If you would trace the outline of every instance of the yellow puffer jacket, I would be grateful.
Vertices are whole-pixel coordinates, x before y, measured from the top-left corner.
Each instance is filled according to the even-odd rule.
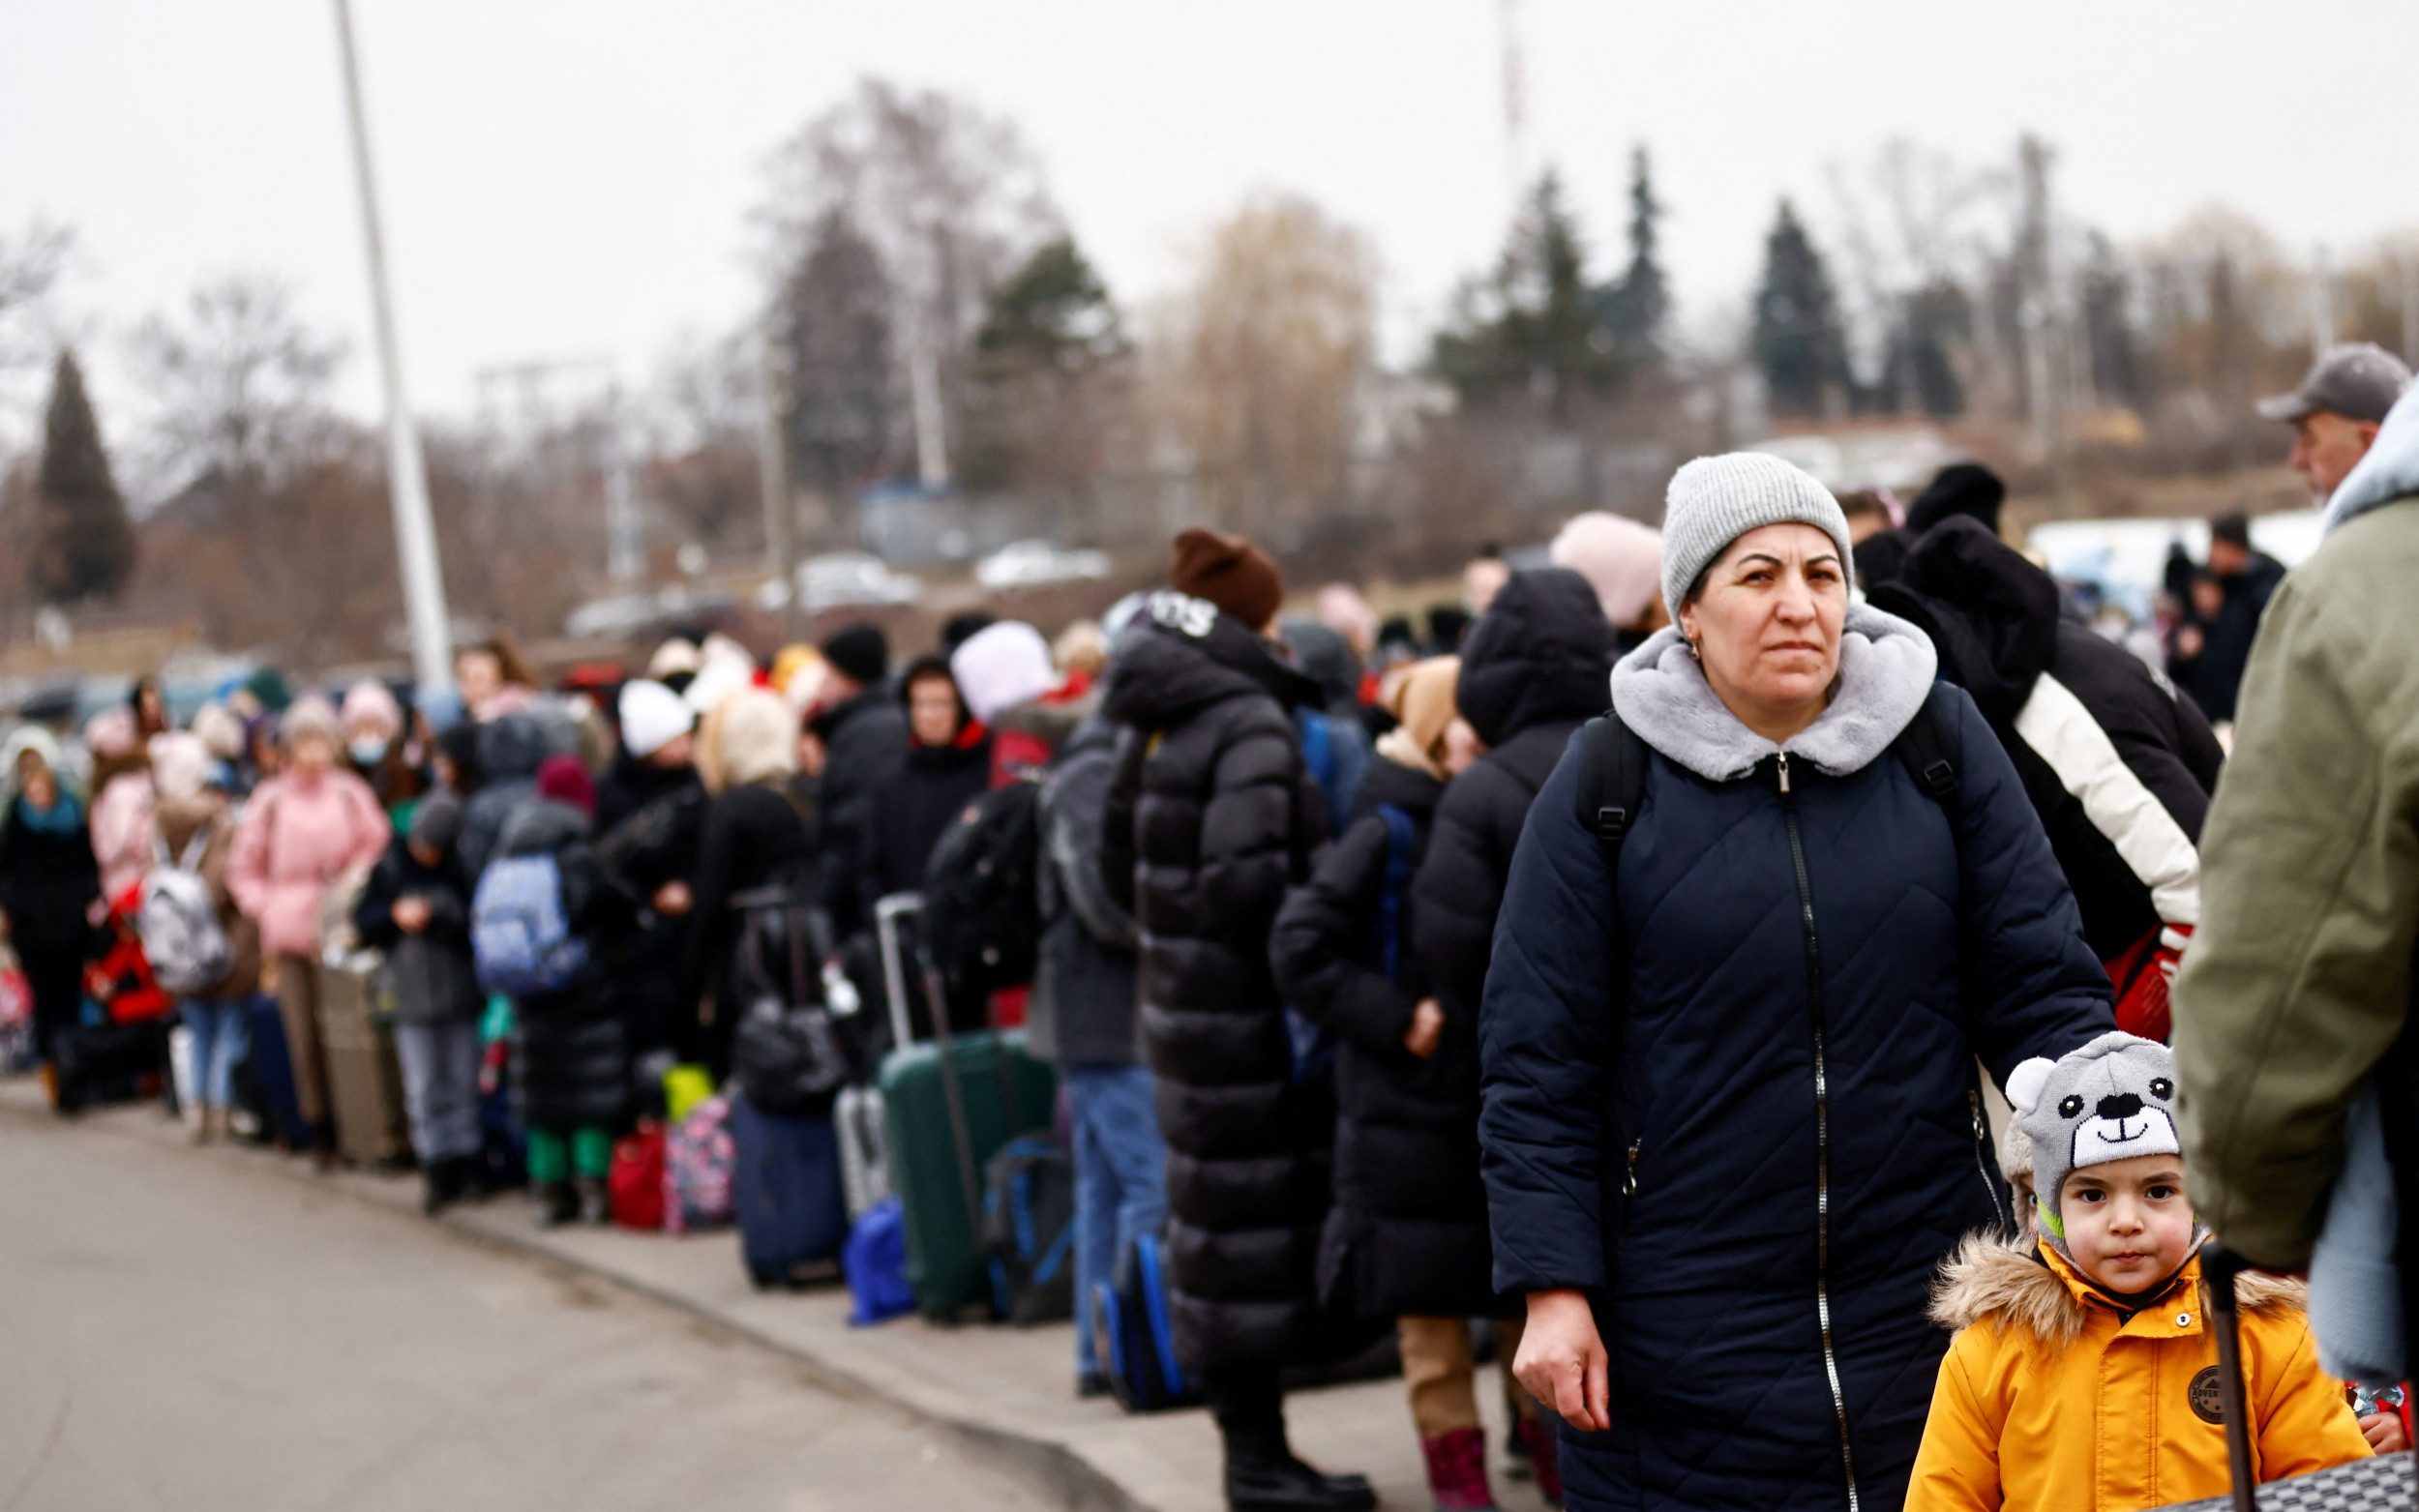
[[[1935,1321],[1959,1330],[1942,1366],[1905,1507],[1910,1512],[2002,1508],[2061,1512],[2122,1512],[2225,1495],[2229,1481],[2214,1336],[2206,1327],[2199,1261],[2194,1259],[2154,1303],[2128,1319],[2053,1250],[1976,1235],[1945,1266],[1932,1309]],[[2261,1482],[2304,1474],[2367,1456],[2370,1451],[2339,1382],[2321,1373],[2297,1284],[2247,1274],[2238,1287],[2247,1396],[2256,1421],[2253,1458]]]

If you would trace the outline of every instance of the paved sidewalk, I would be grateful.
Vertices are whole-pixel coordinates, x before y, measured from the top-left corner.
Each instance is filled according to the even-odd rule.
[[[1012,1470],[1073,1512],[1218,1512],[1222,1507],[1215,1433],[1200,1410],[1131,1417],[1106,1401],[1081,1402],[1072,1396],[1072,1346],[1068,1326],[940,1328],[911,1316],[869,1330],[848,1327],[849,1299],[842,1289],[760,1293],[747,1281],[731,1232],[683,1237],[596,1229],[536,1230],[524,1202],[503,1197],[485,1204],[452,1209],[438,1221],[462,1235],[578,1269],[619,1285],[786,1355],[832,1390],[882,1399]],[[1288,1400],[1296,1450],[1323,1468],[1367,1473],[1389,1508],[1419,1508],[1429,1502],[1398,1379],[1302,1392]],[[414,1177],[349,1171],[315,1176],[305,1163],[257,1150],[216,1148],[192,1152],[194,1160],[257,1162],[361,1201],[416,1215],[419,1185]],[[184,1131],[145,1104],[86,1114],[79,1122],[94,1136],[181,1141]],[[0,1081],[0,1113],[47,1117],[34,1083]],[[1534,1512],[1542,1505],[1532,1488],[1498,1480],[1498,1497],[1506,1512]],[[1494,1441],[1501,1438],[1501,1394],[1489,1380],[1479,1392]]]

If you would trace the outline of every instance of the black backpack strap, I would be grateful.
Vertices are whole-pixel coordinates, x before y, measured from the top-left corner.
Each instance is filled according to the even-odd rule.
[[[1582,777],[1579,795],[1579,821],[1599,841],[1609,872],[1617,874],[1622,844],[1638,814],[1645,788],[1648,758],[1646,745],[1613,710],[1590,720],[1582,731]]]
[[[1893,742],[1892,750],[1922,790],[1946,808],[1954,805],[1958,786],[1961,751],[1961,738],[1951,685],[1935,682],[1912,721]]]

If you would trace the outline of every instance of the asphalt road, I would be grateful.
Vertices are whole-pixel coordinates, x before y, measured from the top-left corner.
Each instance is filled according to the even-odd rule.
[[[1044,1505],[1021,1486],[879,1405],[833,1396],[772,1355],[577,1274],[504,1254],[263,1169],[259,1158],[162,1146],[101,1130],[0,1114],[0,1512],[433,1510],[439,1512],[682,1512],[950,1506],[1013,1511]]]

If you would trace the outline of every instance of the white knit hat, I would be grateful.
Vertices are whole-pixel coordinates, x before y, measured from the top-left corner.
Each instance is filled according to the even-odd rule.
[[[1039,697],[1059,686],[1060,679],[1047,642],[1031,625],[1017,621],[1004,621],[991,625],[969,638],[950,656],[950,670],[973,718],[989,725],[1007,709]]]
[[[642,759],[651,756],[678,736],[694,728],[694,715],[681,697],[661,682],[636,678],[624,684],[619,694],[617,707],[623,742],[632,755]]]
[[[1851,542],[1845,516],[1836,498],[1819,481],[1787,461],[1768,454],[1742,452],[1693,460],[1677,470],[1667,489],[1661,574],[1665,601],[1674,616],[1698,578],[1743,534],[1767,525],[1795,521],[1815,526],[1834,538],[1843,576],[1852,580]]]

